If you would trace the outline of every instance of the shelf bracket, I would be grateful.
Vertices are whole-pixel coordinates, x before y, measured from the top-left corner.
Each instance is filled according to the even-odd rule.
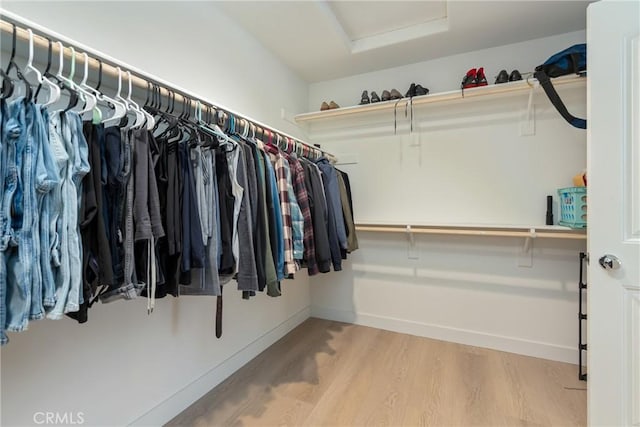
[[[526,110],[523,115],[520,125],[520,136],[531,136],[535,135],[535,105],[533,104],[533,100],[535,89],[540,86],[537,80],[533,83],[526,82],[530,87],[528,101]]]
[[[411,227],[411,225],[407,225],[406,227],[406,231],[409,245],[408,248],[408,258],[411,259],[419,259],[419,255],[418,251],[416,247],[415,236]]]
[[[532,267],[533,261],[533,244],[534,240],[537,236],[535,228],[530,228],[529,235],[525,237],[524,243],[518,257],[518,266],[523,267]]]

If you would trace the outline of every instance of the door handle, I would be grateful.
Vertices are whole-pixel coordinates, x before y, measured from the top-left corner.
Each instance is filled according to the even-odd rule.
[[[615,270],[619,268],[620,268],[621,264],[620,260],[615,256],[614,255],[606,254],[599,259],[599,263],[602,268],[606,270]]]

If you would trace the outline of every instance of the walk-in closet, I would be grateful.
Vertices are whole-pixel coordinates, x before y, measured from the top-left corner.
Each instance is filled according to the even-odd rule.
[[[0,420],[2,426],[63,425],[112,426],[397,426],[640,425],[640,3],[628,0],[542,1],[429,0],[415,1],[5,1],[0,6]]]

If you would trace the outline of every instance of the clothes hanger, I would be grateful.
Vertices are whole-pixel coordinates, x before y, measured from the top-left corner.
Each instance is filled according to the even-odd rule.
[[[76,85],[73,81],[76,71],[76,51],[74,47],[70,45],[71,53],[71,64],[69,72],[69,77],[65,77],[62,73],[64,65],[64,46],[58,41],[60,48],[60,66],[56,75],[58,81],[68,89],[72,95],[69,99],[69,103],[64,110],[64,113],[76,107],[80,99],[82,99],[84,103],[85,98],[81,92],[76,89]]]
[[[4,69],[0,68],[0,74],[2,77],[2,85],[0,99],[4,100],[11,97],[13,93],[15,88],[13,80],[5,71]]]
[[[146,118],[146,125],[145,127],[147,131],[152,131],[155,127],[155,119],[144,107],[140,107],[140,109],[145,116]],[[147,105],[149,94],[148,85],[147,88],[147,98],[145,101],[145,106]],[[147,84],[149,83],[148,81]]]
[[[204,147],[209,147],[212,141],[211,135],[206,132],[204,132],[202,128],[206,125],[206,121],[208,118],[208,106],[205,105],[205,118],[202,117],[203,113],[203,109],[202,104],[200,100],[196,100],[195,111],[195,120],[198,127],[198,131],[197,133],[199,140],[199,144]]]
[[[128,85],[128,95],[126,99],[127,104],[131,107],[136,117],[136,121],[134,123],[131,127],[133,129],[138,129],[145,125],[147,121],[147,115],[143,112],[138,104],[131,98],[132,94],[132,79],[131,72],[127,69]]]
[[[75,104],[70,104],[64,111],[68,111],[78,106],[78,101],[86,103],[86,99],[83,93],[77,91],[75,83],[73,79],[75,75],[75,69],[76,61],[75,48],[70,46],[71,54],[71,62],[69,74],[67,78],[67,83],[72,90],[76,90],[77,94],[78,94],[79,98]]]
[[[214,145],[221,148],[225,152],[230,152],[234,150],[237,144],[237,143],[226,134],[220,126],[220,124],[226,123],[224,117],[226,114],[221,110],[215,110],[215,112],[213,115],[213,120],[204,127],[203,126],[203,130],[210,133],[214,136],[215,140]],[[227,127],[229,124],[229,120],[226,121]],[[229,149],[224,147],[232,147]]]
[[[45,77],[49,75],[49,71],[51,66],[52,60],[52,41],[48,38],[47,37],[48,45],[48,56],[47,65],[44,72],[42,73]],[[41,88],[42,88],[42,83],[40,83],[35,93],[34,98],[37,102]]]
[[[80,84],[76,85],[86,93],[90,94],[90,98],[96,102],[91,107],[87,106],[81,114],[91,111],[92,113],[92,123],[99,124],[102,120],[102,111],[97,107],[97,103],[100,98],[101,94],[99,91],[102,79],[102,62],[99,60],[99,72],[98,83],[95,89],[87,84],[89,59],[87,53],[83,53],[84,67],[84,76]]]
[[[118,88],[116,96],[115,94],[115,99],[122,103],[125,107],[126,111],[124,116],[120,118],[119,127],[127,129],[131,128],[129,117],[128,113],[132,112],[132,108],[124,97],[122,97],[122,71],[120,67],[116,67],[118,74]]]
[[[44,105],[46,108],[58,102],[61,96],[61,90],[60,86],[53,81],[49,72],[51,66],[52,44],[51,40],[49,40],[48,64],[45,73],[43,73],[43,80],[51,84],[50,91],[50,97]],[[42,87],[39,85],[38,90]]]
[[[149,104],[151,92],[151,82],[147,81],[146,88],[146,96],[144,105],[141,108],[147,117],[147,125],[146,127],[148,131],[152,131],[154,129],[155,125],[155,118],[151,115],[150,110],[150,104]],[[153,120],[153,126],[149,126],[149,120]]]
[[[211,126],[214,121],[214,116],[213,109],[210,105],[206,105],[205,115],[206,115],[205,119],[201,125],[202,134],[204,138],[204,146],[210,148],[215,148],[219,146],[218,140],[213,133],[209,130],[209,126]]]
[[[13,30],[12,43],[12,50],[11,55],[8,66],[5,72],[6,76],[10,76],[11,69],[14,69],[19,80],[24,83],[25,91],[25,95],[23,101],[26,105],[32,98],[32,91],[30,83],[27,81],[22,72],[15,62],[16,47],[17,31],[16,25],[12,23]]]
[[[125,101],[121,96],[122,82],[121,69],[117,66],[118,74],[118,81],[117,94],[112,98],[107,98],[112,101],[115,108],[114,114],[110,117],[103,120],[105,127],[113,123],[117,123],[126,117],[128,109]]]
[[[64,45],[59,41],[57,42],[59,49],[59,66],[58,71],[55,76],[51,75],[58,83],[60,88],[69,91],[69,101],[67,107],[63,110],[66,111],[76,105],[77,105],[79,97],[78,94],[69,83],[67,79],[62,75],[64,64]],[[61,109],[55,111],[56,113],[62,111]]]
[[[126,110],[123,104],[116,100],[108,96],[100,90],[102,82],[103,74],[103,64],[101,59],[97,59],[99,64],[98,80],[97,84],[95,88],[87,87],[92,89],[96,94],[97,99],[107,105],[107,107],[114,110],[113,118],[117,117],[121,117],[121,115],[126,114]],[[95,113],[94,116],[94,123],[97,124],[101,123],[103,124],[109,119],[103,117],[101,110],[100,113],[100,119],[96,120],[97,118]]]
[[[43,84],[46,83],[49,89],[50,96],[48,102],[43,105],[45,106],[50,105],[58,100],[60,96],[60,88],[54,83],[42,75],[38,69],[33,66],[34,46],[32,29],[27,29],[29,37],[28,61],[25,67],[25,77],[30,74],[35,74],[38,82],[38,88],[33,97],[35,103],[37,100],[38,93]],[[51,43],[49,40],[49,48],[51,48]],[[48,66],[50,68],[50,61]]]
[[[88,68],[89,58],[87,54],[83,53],[84,68],[84,72],[83,77],[80,84],[74,84],[77,90],[84,94],[85,104],[83,108],[78,112],[81,116],[88,112],[90,112],[94,110],[97,104],[97,99],[95,95],[89,91],[85,89],[86,83],[88,76]],[[75,52],[74,55],[75,58]]]

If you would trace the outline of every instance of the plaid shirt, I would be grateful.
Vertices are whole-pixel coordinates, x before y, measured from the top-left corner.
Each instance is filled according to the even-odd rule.
[[[288,159],[292,175],[292,181],[297,201],[303,217],[303,228],[304,258],[306,262],[309,276],[313,276],[319,272],[316,260],[313,225],[308,195],[305,183],[305,179],[304,170],[298,159],[293,156],[289,156]]]
[[[296,273],[293,249],[291,210],[289,197],[287,177],[287,167],[285,158],[280,154],[278,150],[270,146],[265,146],[276,174],[277,186],[279,195],[283,226],[284,246],[285,276]]]

